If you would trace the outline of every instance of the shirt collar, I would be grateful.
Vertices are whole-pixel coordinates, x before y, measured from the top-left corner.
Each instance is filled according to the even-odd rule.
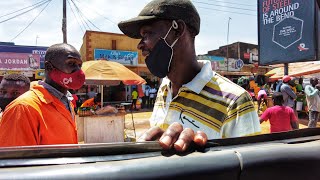
[[[201,91],[205,86],[213,77],[215,74],[216,73],[212,70],[211,63],[211,62],[207,60],[198,60],[198,64],[199,63],[203,65],[200,72],[189,82],[188,83],[183,85],[182,87],[185,87],[198,94],[201,92]],[[164,79],[163,77],[162,83],[160,88],[162,89],[168,87],[166,88],[170,88],[170,81],[166,76]]]
[[[38,81],[39,85],[41,85],[51,94],[60,100],[64,97],[67,97],[69,101],[70,100],[74,100],[73,99],[72,95],[68,90],[66,95],[65,95],[61,92],[59,91],[55,88],[48,84],[43,81],[39,81],[39,83]]]
[[[203,65],[203,66],[200,72],[188,83],[182,86],[186,87],[191,90],[198,94],[201,92],[201,91],[210,80],[211,80],[215,73],[212,69],[211,64],[211,62],[206,60],[201,60],[203,61],[198,61],[198,63],[202,63]]]

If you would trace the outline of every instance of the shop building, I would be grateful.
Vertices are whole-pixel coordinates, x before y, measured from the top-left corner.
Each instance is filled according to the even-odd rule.
[[[202,59],[211,61],[212,69],[219,73],[219,74],[223,75],[236,82],[240,76],[255,76],[258,81],[259,85],[263,83],[265,78],[264,74],[273,68],[270,66],[259,66],[258,51],[258,45],[241,42],[236,42],[231,44],[219,47],[219,49],[208,51],[208,53],[204,55],[199,55],[198,58],[200,60]]]
[[[130,38],[123,34],[104,32],[90,31],[86,31],[83,38],[83,43],[80,49],[80,53],[83,61],[99,60],[103,60],[114,61],[122,64],[146,80],[148,84],[153,83],[158,85],[159,79],[150,73],[144,61],[141,51],[137,49],[137,46],[140,41],[139,39],[134,39]],[[130,100],[131,90],[132,87],[130,86],[119,85],[119,86],[104,87],[104,94],[107,95],[103,98],[109,101],[125,101]],[[87,92],[89,88],[85,89],[87,90],[82,90],[81,93]]]

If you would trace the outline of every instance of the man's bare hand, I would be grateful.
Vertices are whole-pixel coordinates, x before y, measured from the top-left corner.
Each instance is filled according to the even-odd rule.
[[[157,127],[150,128],[149,130],[140,137],[138,141],[146,141],[159,140],[160,145],[165,149],[167,150],[172,148],[172,147],[177,151],[182,152],[187,150],[190,145],[192,141],[196,144],[200,146],[204,146],[206,144],[207,140],[207,135],[203,132],[198,130],[195,134],[192,129],[188,128],[184,129],[182,125],[178,123],[174,123],[170,125],[166,131],[163,131],[161,128]]]

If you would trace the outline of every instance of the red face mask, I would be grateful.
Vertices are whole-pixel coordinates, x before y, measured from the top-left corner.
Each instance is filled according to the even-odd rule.
[[[85,75],[83,71],[81,70],[79,70],[73,73],[67,74],[69,73],[65,73],[55,68],[53,70],[48,73],[49,77],[55,82],[61,86],[67,89],[72,89],[76,90],[80,88],[84,84],[85,80]]]

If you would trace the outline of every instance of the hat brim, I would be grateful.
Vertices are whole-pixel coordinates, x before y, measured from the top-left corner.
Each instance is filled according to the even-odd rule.
[[[153,21],[159,19],[159,17],[155,16],[139,16],[125,21],[121,21],[118,25],[119,29],[126,35],[132,38],[139,39],[141,39],[142,38],[140,34],[140,30],[141,26],[145,25],[145,24]]]

